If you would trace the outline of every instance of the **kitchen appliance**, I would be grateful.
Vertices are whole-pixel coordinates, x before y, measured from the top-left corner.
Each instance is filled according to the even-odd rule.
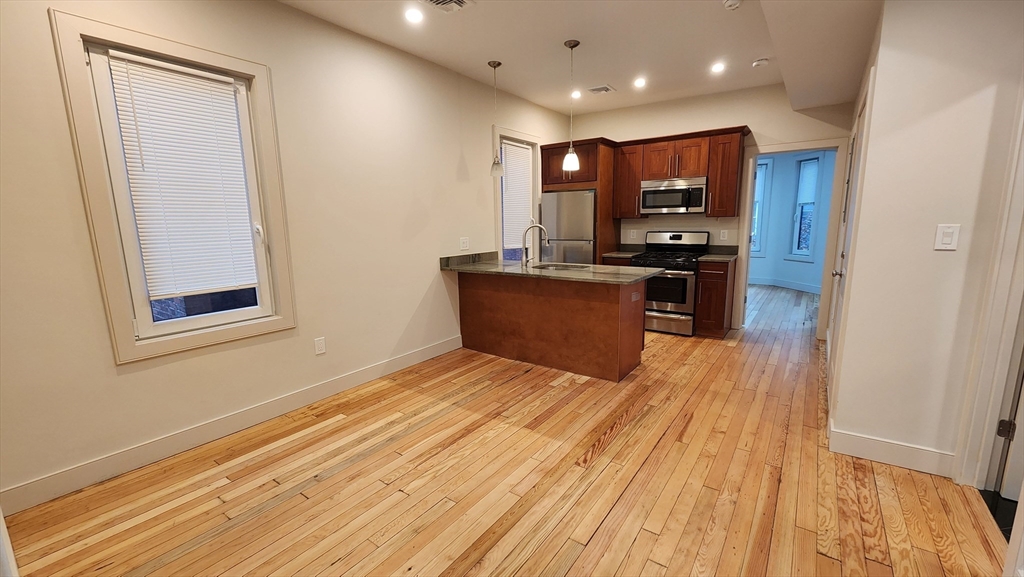
[[[649,214],[704,213],[707,184],[707,177],[681,178],[665,180],[641,181],[641,191],[640,214]]]
[[[647,280],[645,310],[645,329],[690,336],[694,334],[693,323],[698,257],[708,253],[710,233],[705,231],[699,232],[671,231],[651,231],[646,233],[644,252],[631,258],[631,265],[666,269],[663,273]]]
[[[540,213],[541,223],[547,231],[550,246],[542,246],[541,261],[594,264],[595,260],[594,248],[595,238],[595,204],[596,190],[586,190],[551,192],[543,192]]]

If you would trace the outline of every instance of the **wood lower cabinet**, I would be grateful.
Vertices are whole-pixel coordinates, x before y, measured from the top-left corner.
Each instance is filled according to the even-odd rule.
[[[615,151],[614,178],[613,195],[614,199],[613,218],[640,218],[640,188],[644,147],[640,145],[619,147]]]
[[[694,323],[695,335],[717,338],[723,338],[731,328],[736,259],[729,262],[700,262],[698,267]]]
[[[660,180],[676,178],[686,178],[706,176],[708,172],[709,149],[710,141],[708,137],[677,139],[649,143],[643,145],[643,163],[642,180]]]
[[[631,259],[627,258],[602,257],[602,264],[612,266],[631,266]]]
[[[739,185],[742,168],[742,132],[710,136],[710,147],[706,207],[705,216],[710,217],[733,217],[738,216],[739,203]]]
[[[580,162],[580,170],[569,172],[562,170],[563,160],[568,151],[568,146],[542,147],[541,151],[542,167],[542,184],[548,185],[564,184],[578,182],[590,182],[598,180],[598,144],[594,143],[573,146]]]

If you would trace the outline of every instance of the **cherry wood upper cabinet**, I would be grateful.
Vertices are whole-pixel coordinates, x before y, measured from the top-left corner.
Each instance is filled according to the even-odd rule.
[[[563,160],[568,151],[568,146],[546,147],[541,147],[542,173],[542,183],[546,185],[563,184],[577,182],[590,182],[598,180],[598,146],[596,143],[577,145],[574,148],[580,162],[580,170],[568,172],[562,170]]]
[[[675,141],[662,141],[643,145],[642,155],[643,161],[642,180],[662,180],[672,178],[675,170]]]
[[[675,178],[687,178],[708,176],[710,139],[705,137],[699,138],[679,140],[675,142],[677,158],[677,166]]]
[[[706,217],[734,217],[738,215],[739,201],[739,183],[742,166],[742,133],[737,132],[728,134],[710,136],[710,146],[706,209]]]
[[[643,180],[657,180],[706,176],[708,168],[709,150],[710,141],[708,137],[668,140],[645,144],[643,148]]]
[[[640,218],[640,187],[644,150],[642,145],[618,147],[615,151],[614,178],[613,193],[614,199],[613,218],[617,219],[626,218]]]

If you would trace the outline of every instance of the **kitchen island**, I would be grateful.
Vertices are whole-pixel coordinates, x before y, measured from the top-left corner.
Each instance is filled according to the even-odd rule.
[[[644,313],[646,280],[660,273],[663,269],[593,265],[565,265],[561,263],[535,263],[524,269],[518,261],[499,261],[496,253],[441,258],[441,269],[458,273],[460,320],[463,346],[473,350],[618,382],[639,365],[644,336]]]

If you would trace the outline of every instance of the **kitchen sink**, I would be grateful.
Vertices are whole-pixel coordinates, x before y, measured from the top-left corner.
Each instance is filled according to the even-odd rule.
[[[581,264],[557,263],[543,263],[532,266],[533,269],[552,270],[584,270],[590,268],[591,265]]]

